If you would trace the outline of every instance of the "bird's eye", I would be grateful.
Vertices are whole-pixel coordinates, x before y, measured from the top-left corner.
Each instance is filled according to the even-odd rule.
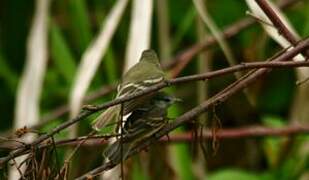
[[[170,100],[172,99],[168,97],[164,97],[163,100],[163,101],[168,102],[172,101]]]

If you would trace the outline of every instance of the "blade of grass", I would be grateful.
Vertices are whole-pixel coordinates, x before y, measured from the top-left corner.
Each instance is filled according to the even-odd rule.
[[[175,172],[176,174],[176,179],[187,180],[191,179],[195,179],[193,174],[192,165],[191,167],[192,161],[189,149],[188,144],[173,144],[168,147],[169,148],[168,155],[170,163],[169,163]],[[181,113],[181,106],[176,104],[169,108],[168,117],[178,117]],[[182,128],[179,128],[172,132],[173,133],[180,133],[186,131]],[[175,88],[169,88],[167,91],[171,94],[175,94],[172,92],[175,92]]]
[[[133,0],[132,13],[132,18],[130,26],[129,35],[126,51],[126,55],[125,59],[126,59],[124,68],[124,72],[131,68],[132,66],[138,62],[141,54],[143,50],[148,49],[150,46],[151,35],[152,13],[153,7],[152,9],[153,4],[152,0]]]
[[[172,50],[176,49],[178,47],[182,40],[188,30],[192,27],[195,15],[195,10],[192,6],[186,13],[183,18],[183,19],[179,24],[176,31],[171,44],[172,44]]]
[[[118,78],[117,67],[116,63],[116,59],[115,54],[112,48],[109,48],[106,55],[106,59],[103,63],[106,76],[108,85],[109,84],[112,84],[116,82]]]
[[[90,20],[88,16],[87,9],[87,5],[85,0],[71,0],[67,3],[69,3],[69,7],[70,19],[71,24],[70,27],[72,28],[73,38],[78,47],[79,51],[82,52],[86,49],[90,42],[92,37],[91,26]]]
[[[206,9],[202,0],[193,0],[195,6],[198,13],[203,21],[207,26],[218,42],[218,43],[222,50],[230,66],[237,64],[237,61],[236,61],[232,52],[228,44],[223,37],[222,33],[216,25],[212,20],[208,14]],[[240,77],[242,75],[240,74],[236,74],[235,73],[236,77]]]
[[[68,45],[64,38],[64,37],[56,23],[52,21],[51,22],[50,38],[51,42],[51,56],[54,63],[56,67],[59,71],[68,84],[69,85],[71,85],[75,72],[76,68],[76,66],[74,58]]]
[[[146,167],[143,167],[139,161],[139,159],[138,158],[134,158],[132,170],[131,177],[131,179],[136,180],[148,180],[152,179],[148,177],[150,176],[147,176],[145,172],[142,171],[146,169]]]
[[[197,148],[197,153],[194,158],[192,164],[192,168],[195,175],[198,179],[202,179],[207,178],[207,173],[206,175],[205,169],[207,168],[206,163],[206,161],[204,151],[201,146],[204,146],[203,141],[199,142],[196,146]],[[197,69],[198,74],[199,73],[203,73],[211,71],[210,70],[210,66],[212,58],[211,55],[212,54],[210,50],[203,52],[198,56]],[[198,104],[200,104],[208,98],[208,83],[202,82],[198,82],[197,87],[197,100]],[[197,34],[197,39],[200,43],[201,42],[207,37],[207,33],[205,29],[204,28],[202,20],[198,17],[196,18]],[[200,128],[201,128],[205,129],[207,124],[208,124],[208,113],[203,113],[203,114],[199,116],[198,120],[199,124],[197,127],[197,132],[199,132]]]
[[[305,19],[304,23],[305,21],[304,27],[302,33],[303,36],[305,36],[309,34],[309,2],[307,1],[304,6],[304,16],[305,18],[304,21]]]
[[[40,111],[39,104],[42,87],[47,64],[47,41],[48,31],[47,24],[50,0],[36,0],[36,8],[31,27],[30,33],[28,37],[27,46],[27,54],[25,66],[17,90],[15,111],[14,128],[20,128],[26,126],[31,126],[38,123],[39,119],[39,115]],[[18,169],[10,169],[9,176],[10,179],[19,179],[20,175]],[[34,135],[30,135],[24,138],[25,142],[33,141]],[[16,159],[17,164],[21,163],[25,157],[23,157]]]
[[[168,147],[168,157],[170,157],[168,160],[171,167],[176,173],[177,178],[180,179],[193,179],[193,176],[191,166],[190,167],[191,162],[190,155],[188,149],[189,149],[187,144],[180,144],[178,145],[173,145]],[[163,0],[164,1],[158,1],[158,13],[159,19],[158,17],[159,29],[158,33],[159,39],[159,50],[161,55],[160,58],[169,59],[170,59],[171,55],[171,43],[169,37],[169,27],[166,23],[168,22],[168,18],[167,14],[168,14],[167,2]],[[180,107],[176,105],[169,109],[169,117],[175,117],[180,114]],[[173,88],[168,89],[168,90],[170,94],[175,94],[176,90]],[[184,130],[180,129],[175,133],[184,132],[182,131]]]
[[[0,53],[0,77],[7,85],[11,92],[15,92],[15,91],[17,84],[18,78],[16,73],[12,71],[12,70],[6,62],[6,60],[3,56],[1,52]]]
[[[176,172],[176,175],[177,179],[193,179],[193,176],[191,166],[191,161],[190,157],[189,148],[187,144],[180,144],[176,145],[172,145],[168,147],[168,157],[169,157],[168,161],[171,161],[167,164],[170,164],[172,169]],[[158,1],[158,13],[159,18],[158,21],[159,25],[159,29],[158,33],[160,46],[159,46],[161,54],[161,60],[164,56],[165,59],[169,59],[170,56],[171,58],[171,43],[169,38],[169,27],[164,23],[168,23],[167,17],[168,11],[167,5],[165,1]],[[179,105],[173,105],[169,110],[169,117],[177,117],[177,115],[179,115],[181,111]],[[175,94],[176,90],[173,88],[169,88],[168,90],[169,94]],[[181,129],[178,129],[176,133],[182,132],[185,130]]]
[[[81,62],[77,70],[76,76],[75,76],[73,85],[72,90],[70,94],[70,116],[73,117],[77,115],[79,111],[82,104],[82,101],[93,77],[98,67],[103,56],[104,56],[108,46],[124,11],[127,4],[128,0],[120,0],[116,2],[116,3],[109,14],[106,18],[104,23],[101,29],[99,34],[93,41],[84,53],[82,57]],[[74,136],[76,132],[72,132],[72,136]]]
[[[153,4],[152,0],[133,0],[133,2],[131,14],[132,18],[130,24],[130,28],[126,51],[125,60],[124,72],[125,72],[137,63],[143,50],[148,49],[150,45],[151,36],[151,32],[152,8]],[[122,163],[109,170],[106,173],[102,174],[101,179],[113,179],[116,177],[122,177],[123,168]]]
[[[19,128],[27,125],[27,126],[35,124],[38,122],[39,112],[39,99],[42,87],[43,79],[45,72],[47,61],[47,20],[49,4],[49,0],[45,0],[41,1],[37,0],[37,9],[34,18],[30,33],[28,38],[27,49],[27,54],[25,68],[20,81],[17,93],[16,106],[15,128]]]
[[[238,63],[237,62],[232,52],[232,51],[219,28],[217,26],[213,21],[209,15],[205,6],[202,0],[193,0],[193,1],[198,13],[200,16],[202,20],[206,25],[217,41],[223,52],[230,66],[236,65]],[[255,105],[256,103],[254,100],[254,99],[248,90],[249,89],[244,89],[244,93],[248,101],[251,105]],[[235,72],[234,74],[237,79],[241,77],[241,73],[239,72]]]
[[[159,45],[159,54],[161,59],[164,60],[170,59],[171,49],[170,33],[169,32],[170,28],[169,25],[168,6],[168,2],[165,0],[158,0],[157,3],[157,7],[158,23],[158,27]]]
[[[170,163],[175,171],[176,175],[176,179],[185,180],[195,179],[193,173],[191,163],[192,165],[192,160],[190,157],[190,153],[189,148],[187,144],[173,144],[169,146],[169,155],[171,163]],[[185,131],[182,129],[177,129],[172,133],[179,133]]]

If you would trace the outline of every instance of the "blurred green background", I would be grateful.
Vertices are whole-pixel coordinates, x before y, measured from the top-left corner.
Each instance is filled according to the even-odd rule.
[[[227,139],[219,139],[219,149],[214,150],[211,145],[213,140],[206,140],[202,142],[206,147],[206,153],[203,153],[200,143],[194,142],[171,144],[154,144],[147,152],[133,158],[125,164],[128,168],[126,175],[129,179],[209,179],[214,180],[237,179],[309,179],[309,153],[305,146],[308,135],[299,135],[288,137],[278,137]],[[67,0],[59,1],[53,0],[51,4],[48,20],[48,62],[40,102],[40,109],[41,119],[57,108],[67,104],[70,92],[78,65],[83,54],[90,43],[97,35],[105,18],[115,3],[113,0]],[[220,120],[223,128],[244,127],[250,125],[262,125],[270,127],[283,127],[293,123],[291,119],[291,113],[297,92],[295,83],[296,79],[295,70],[275,70],[259,80],[247,90],[255,103],[250,103],[245,95],[241,92],[216,108],[215,112],[210,112],[201,119],[207,119],[206,126],[212,128],[215,114]],[[0,119],[0,134],[8,131],[13,128],[14,111],[16,92],[26,59],[27,39],[35,9],[35,1],[3,0],[0,4]],[[202,27],[206,34],[210,34],[206,27],[201,21],[192,2],[186,0],[154,1],[153,8],[151,36],[151,47],[157,51],[165,63],[203,38],[198,35],[197,29]],[[88,90],[90,94],[102,87],[116,83],[120,80],[123,69],[129,28],[131,21],[132,2],[129,1],[115,34]],[[227,41],[238,63],[262,60],[266,59],[281,49],[275,42],[268,37],[258,23],[242,31]],[[195,82],[182,84],[168,91],[183,99],[183,102],[170,110],[170,117],[176,117],[196,106],[200,101],[202,96],[212,96],[235,80],[233,74],[200,83]],[[208,12],[213,20],[221,30],[242,18],[247,17],[245,13],[248,9],[245,1],[217,0],[219,1],[204,1]],[[215,45],[205,52],[207,57],[195,57],[184,69],[179,76],[183,76],[223,68],[229,66],[219,46]],[[81,148],[71,165],[73,167],[71,178],[80,175],[102,163],[101,151],[104,147]],[[309,1],[301,0],[289,7],[284,12],[300,36],[304,38],[309,35]],[[158,19],[162,4],[166,6],[165,13],[168,26],[167,41],[169,45],[169,55],[164,54],[164,49],[158,44],[163,35],[159,33],[160,20]],[[45,132],[68,119],[68,113],[55,118],[38,130]],[[84,136],[90,129],[89,124],[93,118],[93,115],[80,123],[79,134]],[[114,92],[103,97],[99,97],[88,103],[97,104],[111,100],[114,96]],[[66,148],[58,148],[59,167],[63,162]],[[193,123],[182,127],[179,132],[194,130],[198,126]],[[67,131],[56,135],[57,139],[67,138]],[[6,155],[8,151],[0,149],[0,156]],[[1,170],[1,177],[5,177],[5,170]],[[200,87],[204,87],[204,91],[199,91]]]

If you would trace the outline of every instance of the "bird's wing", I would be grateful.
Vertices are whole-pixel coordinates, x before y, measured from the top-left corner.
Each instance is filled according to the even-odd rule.
[[[157,84],[163,81],[165,77],[161,76],[148,76],[147,78],[141,81],[128,83],[128,84],[123,85],[119,90],[117,97],[123,97],[137,93],[142,91],[148,88],[153,85]],[[138,98],[128,101],[123,104],[123,114],[125,115],[133,111],[142,105],[152,97],[155,95],[155,92],[151,93],[149,93],[142,96]]]
[[[125,115],[135,110],[140,107],[152,97],[153,97],[154,93],[149,93],[151,94],[147,94],[135,99],[128,101],[123,104],[123,114]]]
[[[119,113],[120,113],[121,107],[120,105],[118,105],[110,107],[107,109],[102,113],[94,120],[92,124],[92,128],[97,131],[101,131],[108,123],[114,123],[112,122],[117,121]]]
[[[122,158],[122,160],[124,160],[126,159],[131,149],[131,143],[122,143],[121,145],[119,140],[118,140],[106,148],[103,153],[103,157],[104,157],[106,162],[108,162],[110,161],[116,164],[120,163]]]

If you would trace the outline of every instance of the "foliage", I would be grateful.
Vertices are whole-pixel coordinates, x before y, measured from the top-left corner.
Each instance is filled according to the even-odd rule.
[[[132,158],[125,165],[128,176],[132,179],[150,179],[157,176],[154,172],[162,172],[162,179],[192,179],[201,178],[201,172],[204,179],[217,180],[238,179],[243,180],[299,179],[307,174],[309,170],[309,153],[303,148],[309,139],[308,135],[299,135],[284,137],[265,137],[219,140],[219,151],[211,147],[212,139],[201,142],[207,147],[206,154],[198,155],[196,149],[201,149],[199,143],[193,142],[188,142],[176,144],[154,144],[156,152],[150,150]],[[48,23],[48,62],[40,102],[40,108],[41,119],[46,118],[52,110],[68,103],[72,86],[81,57],[96,36],[103,22],[115,3],[114,1],[87,0],[68,0],[66,1],[52,1]],[[232,128],[251,125],[262,125],[266,127],[284,127],[296,122],[291,115],[298,91],[295,83],[297,76],[293,70],[275,70],[247,89],[255,104],[250,104],[245,93],[239,93],[209,113],[206,126],[210,128],[216,114],[221,123],[221,128]],[[1,116],[0,131],[0,137],[13,127],[14,112],[16,93],[26,59],[27,39],[35,7],[35,1],[6,0],[0,2],[0,112]],[[119,83],[125,62],[126,45],[128,40],[128,33],[131,20],[132,2],[128,5],[115,34],[88,90],[88,94],[108,85]],[[192,2],[183,0],[167,2],[168,8],[169,32],[171,57],[175,57],[192,45],[200,41],[195,28],[199,17]],[[264,60],[282,49],[267,36],[260,26],[256,24],[239,33],[227,41],[238,63]],[[245,17],[245,12],[247,8],[245,1],[218,0],[205,2],[209,14],[221,30],[238,20]],[[72,177],[79,176],[102,163],[101,152],[102,148],[88,147],[81,147],[72,161],[71,167]],[[174,118],[196,106],[199,101],[196,83],[185,83],[167,91],[184,100],[170,111],[169,116]],[[303,0],[284,11],[294,27],[303,38],[309,35],[309,5],[308,1]],[[206,51],[210,55],[208,68],[214,70],[229,66],[219,46],[213,46]],[[205,82],[210,97],[224,88],[236,79],[232,74]],[[151,33],[151,47],[160,54],[159,39],[160,39],[157,1],[154,1],[154,8]],[[37,130],[42,133],[47,132],[70,118],[66,114],[53,119]],[[194,56],[193,60],[184,68],[178,76],[197,74],[198,59]],[[90,123],[96,116],[92,116],[81,122],[79,129],[79,135],[84,135],[90,131]],[[58,160],[58,166],[63,165],[68,147],[59,147]],[[112,99],[115,95],[111,93],[86,103],[99,104]],[[194,123],[188,124],[175,132],[180,133],[190,131],[196,131]],[[67,138],[69,133],[65,131],[56,135],[54,139],[59,140]],[[203,165],[193,165],[197,157],[205,160]],[[0,157],[6,155],[9,151],[0,147]],[[6,176],[6,169],[0,169],[0,179]],[[165,59],[164,63],[170,61]]]

